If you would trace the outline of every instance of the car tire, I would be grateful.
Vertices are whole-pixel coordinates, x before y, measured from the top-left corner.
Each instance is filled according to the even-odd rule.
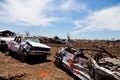
[[[8,52],[8,45],[6,43],[4,46],[3,45],[1,49],[3,50],[0,50],[4,53]]]
[[[27,53],[28,52],[24,51],[22,52],[20,58],[21,56],[21,61],[24,62],[27,60]]]
[[[9,53],[8,53],[11,57],[13,55],[13,51],[9,50]]]
[[[60,68],[62,67],[62,62],[60,58],[56,58],[55,61],[55,65]]]

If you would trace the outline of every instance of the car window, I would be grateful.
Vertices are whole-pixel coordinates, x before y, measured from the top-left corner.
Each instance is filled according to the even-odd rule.
[[[39,39],[37,38],[32,38],[29,40],[37,43],[40,43]]]
[[[37,42],[35,43],[40,43],[40,40],[38,38],[32,37],[24,37],[23,41],[29,40],[30,41]]]
[[[31,38],[32,37],[25,37],[24,36],[23,41],[25,41]]]

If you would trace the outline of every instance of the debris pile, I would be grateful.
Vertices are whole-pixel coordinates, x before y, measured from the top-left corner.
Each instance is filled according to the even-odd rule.
[[[120,61],[117,57],[112,55],[112,54],[108,52],[103,48],[99,48],[99,51],[98,49],[97,54],[96,52],[93,57],[93,54],[91,54],[92,58],[91,59],[91,63],[90,63],[92,67],[94,67],[93,71],[96,73],[94,74],[95,76],[94,75],[95,79],[95,80],[99,80],[103,79],[108,80],[119,80],[120,76]]]

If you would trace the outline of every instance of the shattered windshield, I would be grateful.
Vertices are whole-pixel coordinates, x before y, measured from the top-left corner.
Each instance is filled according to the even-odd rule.
[[[33,42],[40,43],[39,39],[34,37],[24,37],[23,41],[24,41],[28,40]]]

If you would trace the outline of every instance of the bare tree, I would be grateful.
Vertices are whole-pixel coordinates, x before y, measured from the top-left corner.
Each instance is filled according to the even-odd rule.
[[[30,36],[29,31],[25,31],[25,35],[28,36]]]
[[[67,38],[69,43],[71,39],[70,40],[70,35],[71,34],[67,33]]]
[[[111,40],[113,44],[114,46],[115,44],[115,38],[112,38]]]
[[[68,34],[67,32],[67,37],[68,41],[67,46],[72,47],[70,36],[69,32]]]

